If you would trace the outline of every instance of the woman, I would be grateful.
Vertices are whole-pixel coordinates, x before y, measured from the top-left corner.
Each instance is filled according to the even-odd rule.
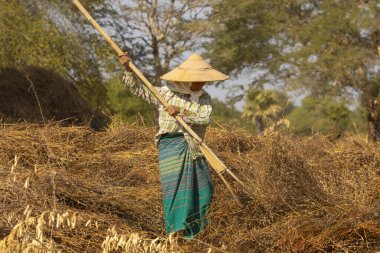
[[[145,86],[136,79],[128,64],[130,60],[128,54],[120,55],[120,62],[127,68],[122,79],[131,92],[148,102],[158,107],[159,113],[159,130],[155,137],[159,152],[159,164],[163,195],[163,203],[165,219],[165,228],[168,233],[180,232],[185,238],[191,238],[204,229],[208,223],[208,214],[213,193],[210,173],[206,162],[196,142],[176,121],[173,116],[180,115],[202,139],[209,124],[212,109],[210,96],[202,87],[208,82],[226,80],[227,76],[215,70],[197,54],[193,54],[176,69],[162,76],[163,80],[172,81],[167,85],[156,89],[169,104],[169,108],[164,108]]]

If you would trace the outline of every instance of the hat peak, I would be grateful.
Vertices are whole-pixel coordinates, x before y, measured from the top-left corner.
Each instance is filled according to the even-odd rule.
[[[203,59],[199,54],[195,53],[194,53],[187,59],[190,60],[203,60]]]
[[[189,57],[184,61],[184,62],[180,64],[179,68],[186,69],[204,69],[213,68],[198,54],[194,53]]]

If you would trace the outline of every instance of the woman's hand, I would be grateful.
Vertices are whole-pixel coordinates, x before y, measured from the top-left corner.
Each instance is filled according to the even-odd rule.
[[[131,60],[127,52],[123,53],[125,54],[119,55],[119,60],[122,65],[126,67],[127,71],[132,71],[129,66],[129,62],[131,62]]]
[[[169,115],[174,117],[175,116],[180,113],[180,108],[176,106],[170,105],[166,108],[165,109],[165,110]]]

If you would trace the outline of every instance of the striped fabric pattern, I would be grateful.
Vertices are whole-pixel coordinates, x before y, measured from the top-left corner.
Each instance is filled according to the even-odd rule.
[[[202,156],[194,160],[190,153],[187,142],[184,137],[183,133],[169,133],[161,136],[158,144],[159,152],[159,163],[162,186],[163,194],[163,202],[165,221],[165,228],[168,233],[180,231],[184,237],[191,238],[206,228],[209,222],[209,210],[213,193],[210,172],[206,162]]]

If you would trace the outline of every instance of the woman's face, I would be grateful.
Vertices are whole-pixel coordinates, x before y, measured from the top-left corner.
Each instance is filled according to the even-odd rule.
[[[192,82],[190,88],[190,90],[194,91],[198,91],[202,89],[202,87],[207,83],[205,82]]]

